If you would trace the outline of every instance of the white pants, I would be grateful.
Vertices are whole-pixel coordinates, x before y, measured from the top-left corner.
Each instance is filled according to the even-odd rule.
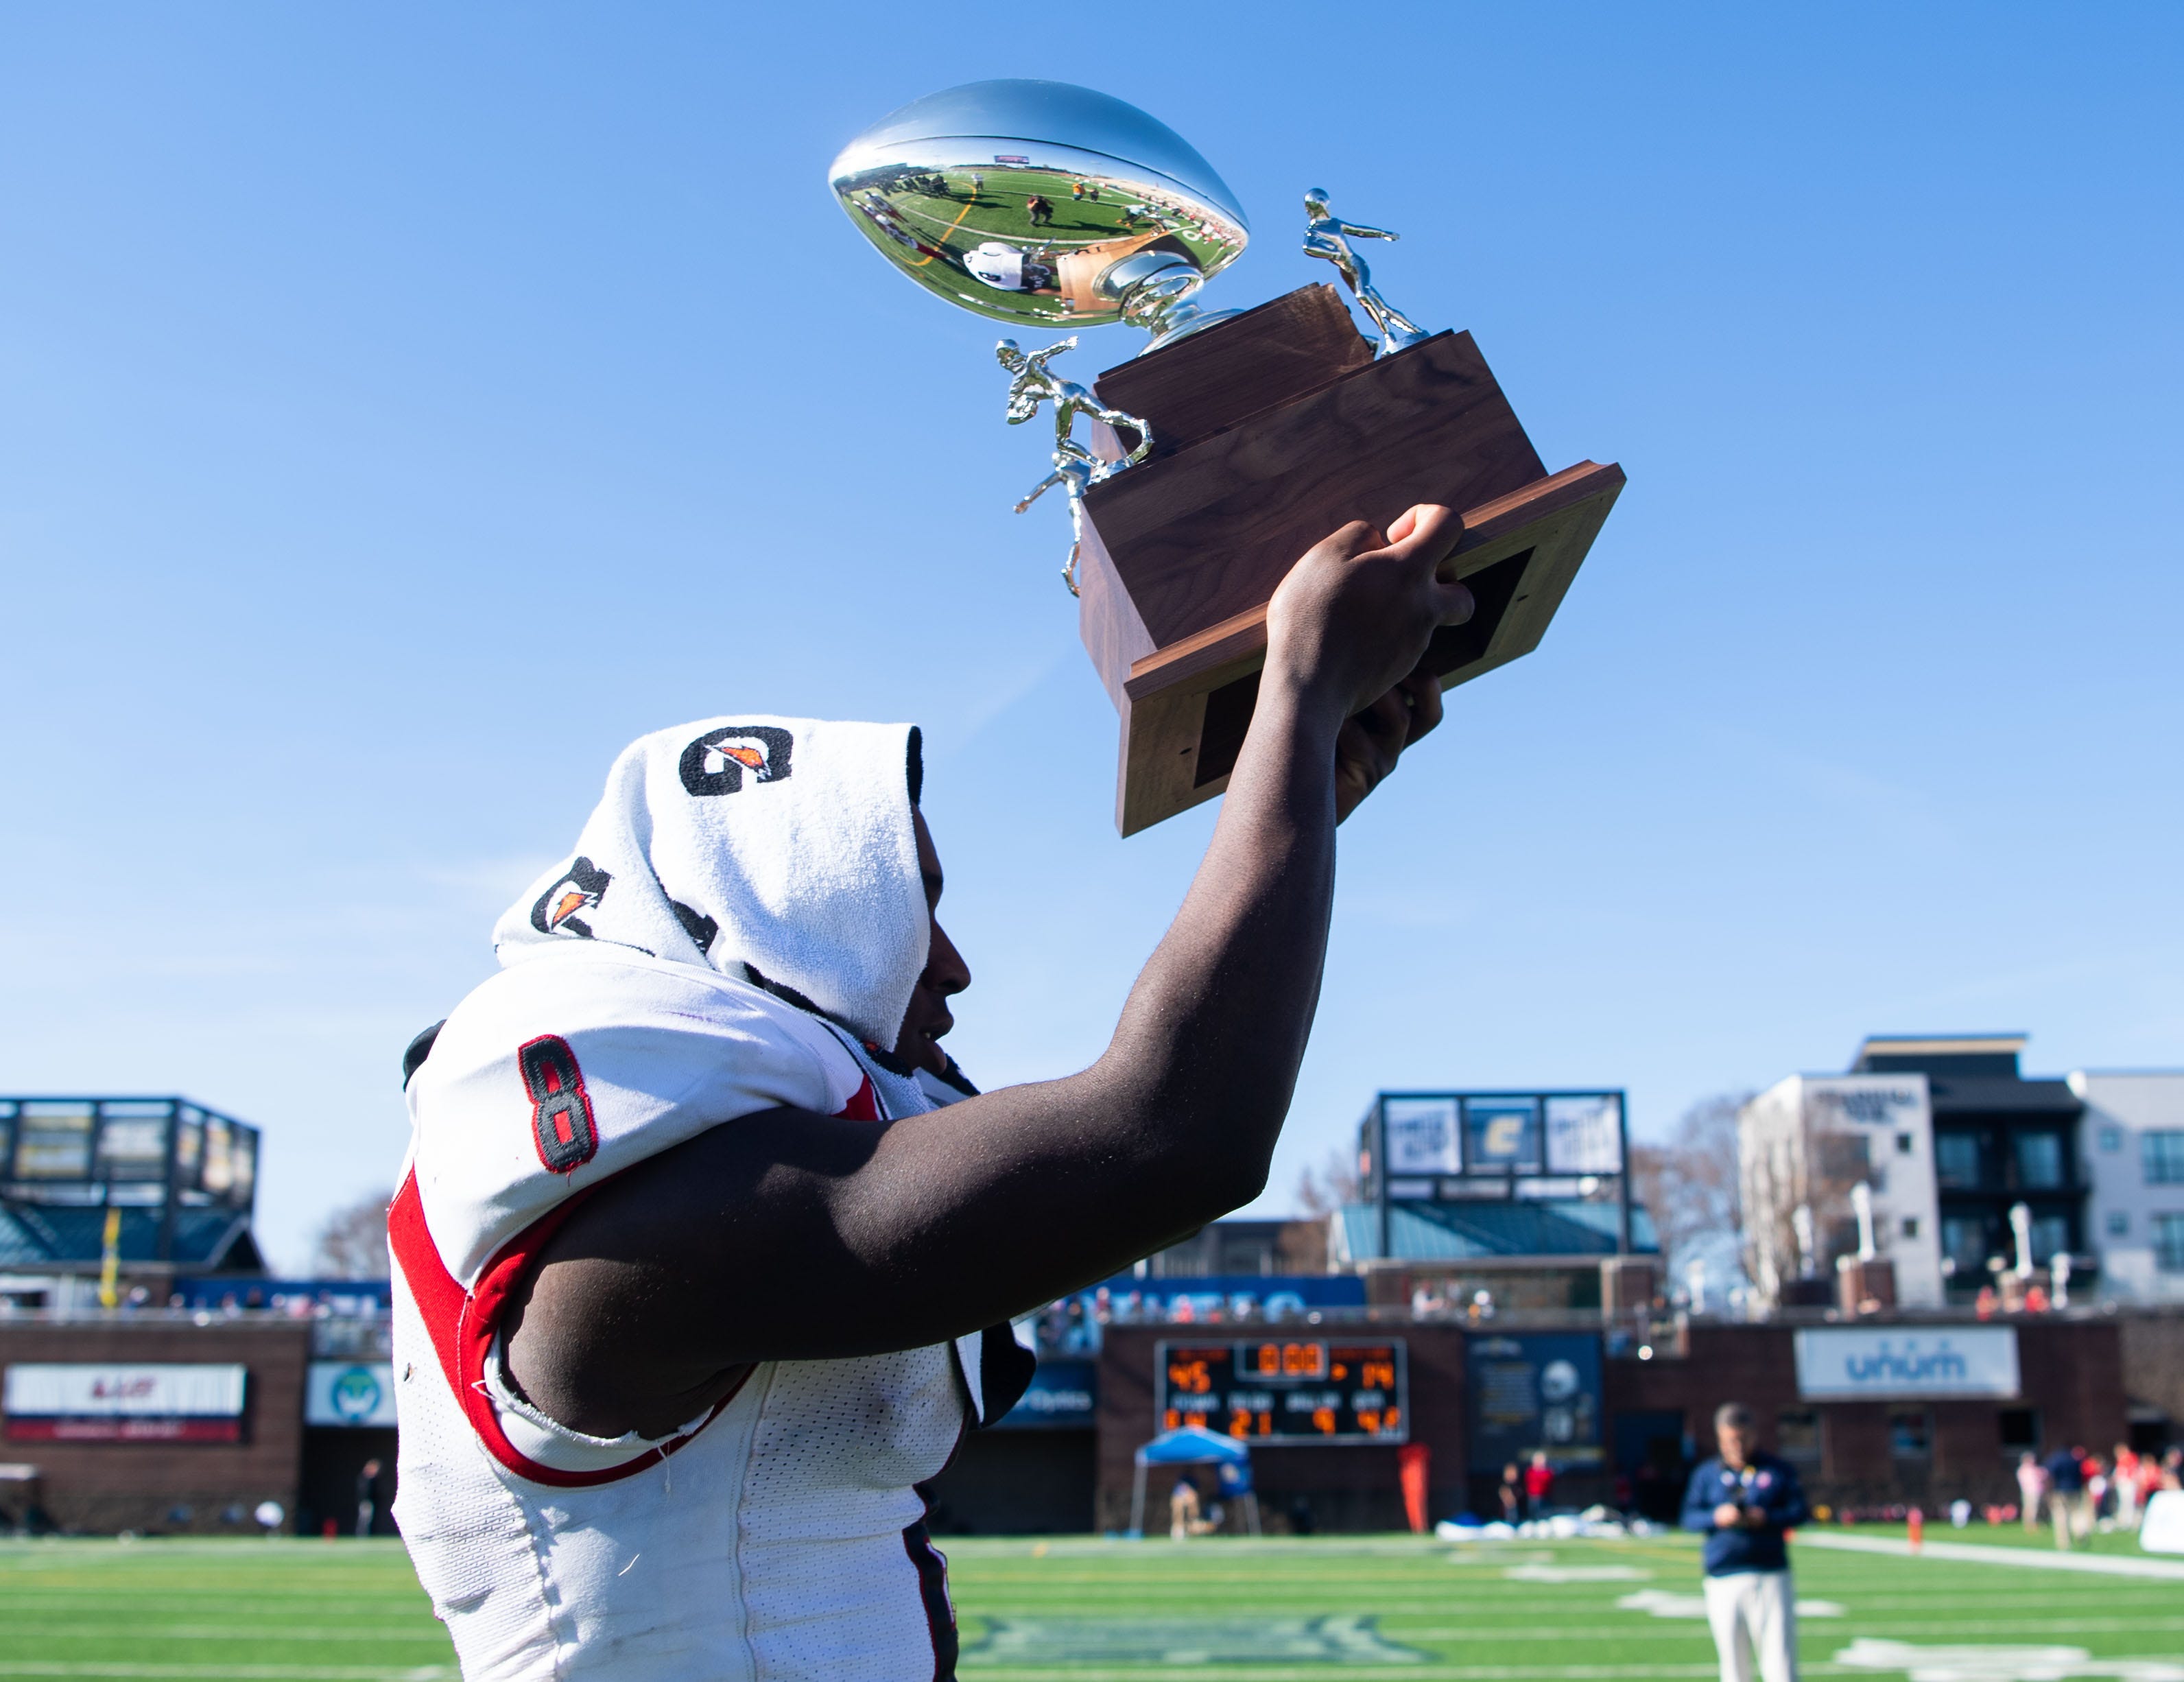
[[[1763,1682],[1797,1682],[1794,1589],[1791,1572],[1783,1570],[1706,1576],[1703,1584],[1708,1617],[1718,1651],[1721,1682],[1752,1682],[1756,1653],[1758,1674]]]

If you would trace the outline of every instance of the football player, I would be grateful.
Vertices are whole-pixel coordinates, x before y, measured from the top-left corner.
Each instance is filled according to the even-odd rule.
[[[973,1095],[940,1045],[970,972],[938,922],[943,868],[922,812],[918,733],[910,727],[728,717],[646,737],[621,755],[575,852],[513,905],[495,929],[501,967],[405,1058],[414,1145],[390,1217],[401,1451],[397,1519],[468,1679],[800,1679],[872,1682],[953,1675],[955,1625],[922,1494],[967,1429],[1006,1413],[1029,1377],[1009,1317],[1119,1269],[1258,1195],[1289,1102],[1318,998],[1334,888],[1336,827],[1440,718],[1439,682],[1420,665],[1434,630],[1469,616],[1469,593],[1440,574],[1460,528],[1446,509],[1416,508],[1383,535],[1353,523],[1309,551],[1273,595],[1257,703],[1204,863],[1096,1062],[1064,1078]]]

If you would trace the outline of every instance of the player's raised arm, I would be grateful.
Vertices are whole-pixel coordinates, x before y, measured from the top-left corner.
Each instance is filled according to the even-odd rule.
[[[1208,851],[1175,921],[1139,977],[1106,1054],[1082,1073],[996,1092],[886,1125],[780,1108],[712,1128],[604,1183],[552,1234],[506,1320],[509,1372],[534,1403],[562,1423],[599,1435],[670,1429],[761,1360],[829,1358],[911,1348],[994,1323],[1124,1265],[1258,1195],[1289,1104],[1318,995],[1334,877],[1334,827],[1440,717],[1439,683],[1417,667],[1434,630],[1469,615],[1469,593],[1438,574],[1460,531],[1448,510],[1426,507],[1403,515],[1386,537],[1355,524],[1320,543],[1290,573],[1268,609],[1269,650],[1255,712]],[[932,964],[958,963],[935,923]]]

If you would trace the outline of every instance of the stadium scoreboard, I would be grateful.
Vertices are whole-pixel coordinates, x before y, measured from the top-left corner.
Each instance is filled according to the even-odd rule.
[[[1155,1411],[1162,1430],[1195,1425],[1248,1441],[1400,1444],[1408,1440],[1407,1347],[1402,1339],[1363,1342],[1256,1339],[1184,1343],[1164,1341],[1156,1345]]]

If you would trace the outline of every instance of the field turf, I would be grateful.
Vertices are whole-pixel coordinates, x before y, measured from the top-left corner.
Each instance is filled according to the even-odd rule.
[[[1696,1549],[1686,1538],[1459,1546],[1404,1537],[1251,1541],[956,1540],[948,1547],[963,1629],[965,1682],[1060,1676],[1078,1682],[1201,1679],[1206,1682],[1330,1682],[1407,1674],[1467,1682],[1604,1682],[1713,1675],[1711,1642],[1696,1612]],[[450,1651],[396,1543],[237,1540],[0,1542],[0,1677],[236,1679],[237,1682],[453,1682]],[[1802,1663],[1806,1675],[1901,1679],[1914,1671],[1928,1682],[2049,1682],[2081,1675],[2131,1682],[2184,1682],[2184,1581],[1843,1551],[1807,1545],[1797,1554]],[[1984,1528],[1930,1539],[1986,1540]]]

